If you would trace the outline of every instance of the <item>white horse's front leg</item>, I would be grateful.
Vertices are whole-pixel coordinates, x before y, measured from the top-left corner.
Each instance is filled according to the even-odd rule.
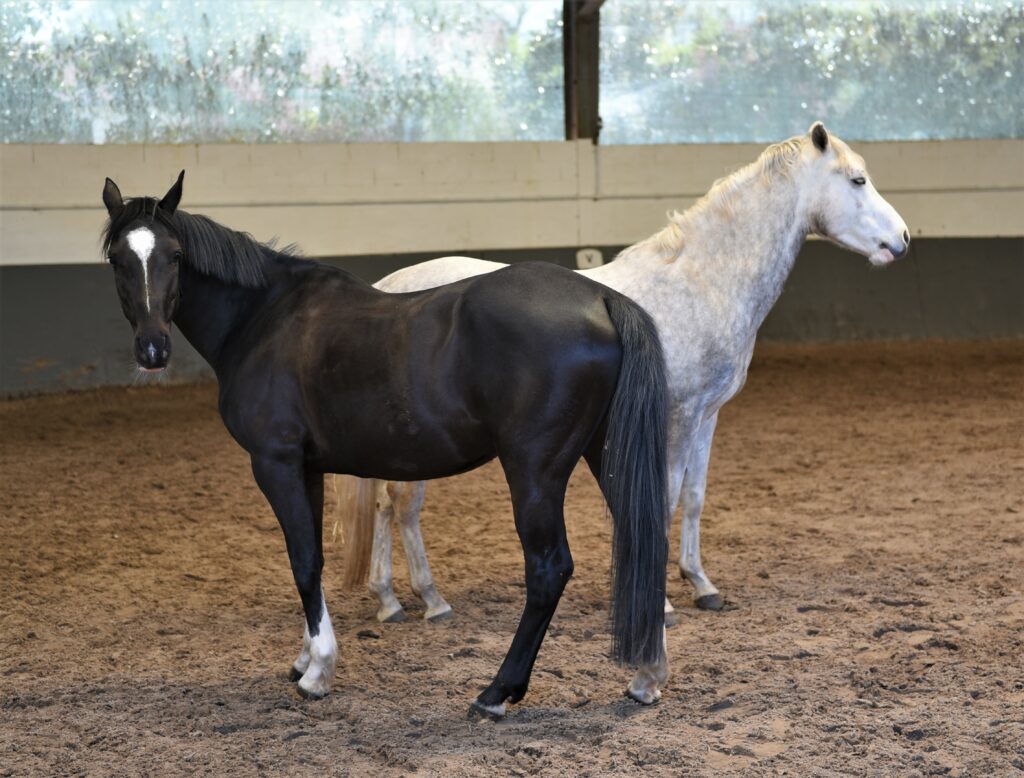
[[[663,629],[662,649],[659,661],[648,665],[642,665],[637,669],[636,673],[627,690],[628,696],[644,705],[649,705],[655,703],[661,698],[661,690],[668,680],[667,642],[665,634]]]
[[[452,614],[452,608],[438,592],[433,581],[420,529],[420,516],[425,490],[425,481],[411,483],[393,484],[392,500],[399,518],[403,542],[410,573],[412,589],[424,602],[426,606],[424,618],[431,621],[444,619]]]
[[[703,570],[700,551],[700,518],[704,503],[707,476],[712,440],[717,422],[717,412],[702,423],[694,441],[684,475],[682,491],[682,516],[680,570],[682,574],[695,588],[695,603],[698,608],[717,611],[723,607],[723,598]]]
[[[368,588],[378,599],[379,607],[376,617],[381,622],[400,622],[405,620],[405,614],[400,603],[394,593],[392,569],[392,522],[394,515],[394,507],[389,493],[388,482],[378,481],[374,519],[374,535]]]

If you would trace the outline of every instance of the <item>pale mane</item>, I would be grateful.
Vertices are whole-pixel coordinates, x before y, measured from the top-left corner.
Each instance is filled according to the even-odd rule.
[[[673,211],[668,214],[669,224],[657,233],[623,250],[617,258],[625,258],[636,253],[656,256],[667,262],[673,261],[682,251],[686,234],[695,223],[713,214],[719,214],[728,220],[734,217],[733,202],[736,193],[757,177],[767,183],[780,176],[787,176],[800,157],[802,136],[796,136],[767,147],[755,161],[716,181],[704,196],[684,212]]]

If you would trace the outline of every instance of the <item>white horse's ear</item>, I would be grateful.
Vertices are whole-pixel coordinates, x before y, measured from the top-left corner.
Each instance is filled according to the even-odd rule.
[[[179,175],[175,183],[157,205],[170,215],[173,215],[182,197],[183,183],[185,172],[183,169]]]
[[[809,131],[813,144],[819,151],[823,152],[827,149],[829,140],[827,131],[822,122],[818,121],[813,124]]]
[[[103,202],[108,212],[109,216],[113,219],[120,213],[124,206],[121,192],[113,180],[108,177],[105,181],[102,196]]]

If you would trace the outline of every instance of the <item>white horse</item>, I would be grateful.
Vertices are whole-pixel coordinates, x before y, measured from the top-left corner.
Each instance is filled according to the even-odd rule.
[[[680,571],[695,589],[697,608],[719,610],[724,600],[701,566],[699,531],[711,445],[720,408],[743,387],[759,327],[778,298],[804,240],[813,233],[866,257],[875,266],[887,265],[907,253],[910,236],[903,219],[872,185],[863,159],[818,122],[807,133],[768,147],[755,162],[716,182],[709,192],[685,213],[673,213],[666,228],[627,249],[611,263],[581,273],[631,297],[649,312],[658,326],[665,352],[671,395],[671,426],[669,436],[670,498],[682,504]],[[393,591],[391,568],[391,522],[399,518],[414,591],[425,600],[427,619],[443,618],[452,611],[434,587],[418,524],[425,483],[386,483],[339,477],[341,526],[374,519],[374,540],[368,586],[379,599],[379,621],[401,621],[405,615]],[[504,264],[463,257],[445,257],[402,269],[379,281],[376,287],[389,292],[407,292],[429,288],[500,269]],[[345,573],[350,585],[366,577],[366,560],[351,560]],[[666,601],[667,620],[673,606]]]

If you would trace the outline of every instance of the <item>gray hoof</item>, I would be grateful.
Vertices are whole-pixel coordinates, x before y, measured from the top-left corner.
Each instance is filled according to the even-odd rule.
[[[665,612],[664,623],[666,628],[670,628],[675,626],[681,622],[682,618],[678,611]]]
[[[433,623],[443,622],[453,617],[454,613],[452,609],[449,609],[440,613],[434,614],[426,617],[426,621]]]
[[[407,615],[402,609],[396,611],[386,618],[382,623],[401,623],[407,621]]]
[[[718,593],[705,595],[696,598],[695,603],[696,607],[701,610],[720,611],[724,605],[724,598]]]

